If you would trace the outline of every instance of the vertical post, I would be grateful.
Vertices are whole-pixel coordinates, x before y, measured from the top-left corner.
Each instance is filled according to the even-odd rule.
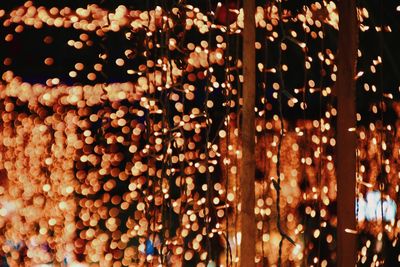
[[[242,162],[240,178],[241,204],[241,235],[240,258],[241,266],[255,266],[256,227],[254,210],[255,206],[255,99],[256,81],[255,72],[256,74],[255,63],[255,0],[243,0],[244,21],[243,42],[243,74],[244,78],[243,91],[242,127]]]
[[[356,168],[356,134],[354,130],[356,126],[356,104],[355,100],[356,84],[355,77],[357,57],[358,33],[358,29],[356,13],[356,1],[352,0],[339,0],[339,34],[338,57],[337,102],[338,100],[337,137],[337,216],[338,222],[337,233],[338,237],[337,242],[337,266],[346,267],[354,267],[356,264],[356,235],[347,230],[356,230],[355,208]]]

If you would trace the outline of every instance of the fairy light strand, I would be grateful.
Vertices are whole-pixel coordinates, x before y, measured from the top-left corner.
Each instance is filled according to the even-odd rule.
[[[62,77],[50,77],[42,84],[30,84],[13,69],[16,64],[11,57],[2,59],[7,71],[2,73],[1,93],[0,175],[7,176],[9,185],[0,183],[0,239],[3,245],[0,254],[18,265],[50,262],[72,264],[78,260],[90,264],[173,264],[181,262],[201,267],[207,264],[235,265],[239,260],[238,249],[240,238],[237,225],[238,201],[237,169],[241,158],[240,131],[237,111],[240,107],[241,81],[240,36],[243,25],[242,12],[236,0],[236,8],[227,0],[220,16],[181,1],[172,3],[162,0],[154,5],[147,1],[145,10],[132,10],[122,5],[108,10],[101,4],[76,9],[34,6],[31,1],[10,11],[0,11],[5,32],[4,42],[12,46],[27,31],[82,31],[81,37],[71,37],[66,47],[80,53],[81,58],[67,75],[75,85],[65,85]],[[298,246],[286,251],[282,243],[276,242],[282,233],[298,241],[306,228],[308,218],[316,215],[309,200],[314,193],[311,187],[300,191],[298,167],[304,168],[303,177],[306,183],[318,177],[318,204],[323,225],[318,225],[317,241],[330,247],[334,242],[331,232],[336,219],[330,208],[335,200],[335,181],[332,150],[335,146],[333,119],[337,110],[327,105],[324,111],[320,106],[333,98],[330,88],[317,88],[311,78],[318,60],[312,41],[331,42],[329,37],[319,32],[322,25],[328,32],[337,30],[336,4],[329,2],[310,4],[297,14],[282,8],[286,3],[259,6],[256,13],[257,31],[273,45],[256,43],[257,50],[264,46],[272,59],[275,55],[275,43],[283,54],[281,45],[299,47],[305,60],[304,86],[302,96],[303,124],[292,130],[290,121],[284,119],[299,106],[290,92],[291,81],[280,81],[278,90],[273,83],[274,78],[282,79],[292,62],[282,62],[282,54],[277,68],[268,69],[268,63],[263,64],[264,92],[263,108],[257,111],[265,144],[265,156],[261,161],[265,177],[270,177],[276,163],[277,179],[284,178],[280,187],[263,180],[257,196],[256,216],[262,240],[256,246],[264,264],[276,264],[276,255],[281,266],[289,262],[296,264],[317,252],[317,246]],[[359,129],[359,174],[365,185],[374,182],[374,177],[367,178],[376,171],[374,155],[381,155],[382,172],[387,172],[387,185],[396,183],[395,153],[389,153],[389,149],[396,149],[395,137],[387,133],[385,139],[377,135],[377,122]],[[335,81],[335,52],[327,48],[321,52],[326,75],[324,85]],[[28,213],[39,207],[45,198],[44,212],[55,209],[57,216],[40,219],[29,218],[25,226],[18,227]],[[92,42],[101,42],[95,67],[87,63],[85,53]],[[320,96],[318,125],[308,118],[314,91]],[[125,34],[127,50],[121,52],[110,48],[110,36]],[[127,74],[129,82],[111,82],[110,67]],[[388,108],[396,94],[382,92],[381,112]],[[385,223],[381,212],[384,235],[395,236],[397,223]],[[277,213],[271,212],[273,201],[269,193],[274,187],[278,196]],[[380,130],[395,132],[396,127],[385,117]],[[359,222],[360,231],[374,231],[374,222]],[[198,87],[205,84],[206,93],[212,87],[205,104]],[[323,266],[335,261],[333,257],[311,262]],[[305,221],[293,210],[305,205]],[[360,8],[358,13],[361,20],[367,21],[367,11]],[[50,247],[47,251],[26,241],[31,240]],[[201,189],[204,176],[212,183],[205,190]],[[32,187],[37,193],[31,205],[28,195]],[[51,71],[51,60],[57,63],[57,56],[44,61]],[[23,259],[23,248],[35,257]],[[226,105],[218,115],[214,115],[221,103]],[[268,227],[278,216],[277,228]],[[271,83],[274,88],[271,101],[268,96]],[[380,64],[376,58],[369,74]],[[366,77],[367,70],[357,76],[360,81]],[[374,255],[373,246],[369,245],[367,255]],[[93,67],[93,75],[80,75]],[[377,153],[378,146],[386,146],[385,152]],[[385,191],[384,201],[395,193]],[[370,94],[377,90],[366,82]],[[215,251],[226,249],[220,259]],[[320,147],[318,159],[312,148]],[[68,185],[58,193],[60,183]],[[296,40],[303,32],[304,42]],[[319,169],[312,165],[318,160],[320,164]],[[68,211],[64,219],[59,211]],[[318,171],[323,172],[323,180],[317,175]],[[290,27],[301,23],[301,29]],[[279,136],[268,136],[280,130]],[[210,137],[205,145],[205,132]],[[311,146],[298,146],[309,141]],[[388,28],[381,26],[381,31],[388,32]],[[31,173],[40,174],[32,180]],[[359,185],[362,192],[370,190]],[[202,202],[209,193],[208,203]],[[284,100],[287,95],[289,99],[287,107]],[[45,151],[40,154],[25,151]],[[280,106],[273,106],[275,98]],[[24,137],[30,140],[21,144]],[[359,25],[363,30],[369,25]],[[17,199],[18,191],[23,197]],[[263,254],[270,249],[268,257]],[[16,223],[11,226],[11,217]],[[37,222],[39,228],[32,227]]]

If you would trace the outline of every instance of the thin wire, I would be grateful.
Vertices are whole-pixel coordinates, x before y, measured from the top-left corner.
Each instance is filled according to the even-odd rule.
[[[163,135],[164,151],[162,169],[162,177],[160,180],[160,188],[162,188],[162,184],[164,180],[171,181],[170,177],[171,173],[166,171],[168,167],[170,167],[171,162],[170,157],[168,151],[171,145],[172,135],[170,128],[169,118],[170,118],[169,96],[167,88],[161,88],[161,96],[165,95],[164,96],[163,103],[163,117],[162,121],[163,129],[167,129],[167,138],[165,141],[165,135]],[[164,62],[164,58],[168,58],[168,51],[166,52],[168,41],[168,34],[165,28],[166,24],[168,28],[168,24],[163,20],[162,28],[161,33],[161,48],[161,58],[163,58],[162,62]],[[165,244],[165,229],[169,229],[170,220],[166,217],[166,207],[165,194],[163,193],[162,213],[162,241],[163,239],[161,250],[162,251]],[[165,70],[162,66],[162,75],[166,75],[167,70],[163,71]],[[164,264],[164,259],[165,255],[162,255],[161,260],[161,264]],[[162,2],[162,3],[164,7],[164,2]]]
[[[266,153],[267,149],[267,132],[266,128],[267,120],[267,108],[268,104],[267,97],[267,80],[268,72],[266,71],[268,64],[268,40],[266,36],[265,42],[264,65],[263,85],[264,93],[264,111],[263,124],[264,122],[263,129],[263,137],[264,143],[263,154],[264,176],[262,180],[262,197],[264,204],[264,209],[266,205],[266,194],[265,185],[267,185],[268,187],[267,180],[267,157]],[[263,238],[265,230],[265,221],[263,217],[262,220],[261,238],[262,250],[262,263],[264,267],[265,265],[265,247]]]
[[[146,240],[150,240],[150,236],[151,236],[150,232],[152,231],[151,226],[151,209],[152,205],[149,202],[147,197],[145,197],[146,209],[145,213],[148,221],[147,228],[147,236]],[[146,144],[150,144],[151,128],[151,108],[149,105],[146,117]],[[151,157],[151,147],[149,147],[149,150],[146,156],[147,164],[147,170],[145,175],[146,177],[146,183],[148,187],[148,190],[150,190],[150,174],[149,176],[150,166],[149,168]],[[145,42],[146,50],[146,56],[149,57],[150,55],[149,45],[150,39],[146,32]],[[149,11],[150,7],[149,4],[149,0],[146,0],[146,8],[148,12],[148,23],[147,28],[151,27],[150,26],[151,16]],[[146,70],[145,72],[148,88],[150,88],[150,81],[149,70],[147,64],[147,59],[146,62]],[[155,244],[156,230],[156,220],[154,215],[153,222],[153,231],[154,229],[153,238],[153,245]],[[154,194],[155,190],[155,184],[153,179],[151,179],[152,183],[152,190],[151,194]],[[144,95],[148,99],[152,96],[149,89]],[[156,214],[156,207],[153,208],[153,213]],[[145,251],[147,251],[147,242],[145,242]]]
[[[321,220],[322,220],[320,212],[321,210],[321,183],[323,172],[322,163],[323,157],[323,144],[322,140],[323,122],[322,116],[323,90],[323,86],[325,74],[324,62],[325,54],[325,44],[324,40],[325,34],[325,23],[322,23],[321,51],[322,57],[320,60],[320,68],[319,93],[319,147],[318,145],[319,153],[319,158],[317,180],[317,197],[316,201],[318,212],[315,213],[318,215],[318,231],[321,232]],[[320,253],[321,255],[321,239],[322,235],[320,234],[318,238],[317,259],[318,258],[317,266],[320,266],[321,260]],[[322,1],[325,8],[326,6],[325,1]]]
[[[238,232],[238,215],[239,217],[238,203],[241,199],[240,191],[238,187],[238,172],[236,171],[234,175],[234,188],[237,193],[237,197],[235,197],[235,204],[234,202],[235,210],[235,218],[234,223],[235,233],[234,237],[235,245],[235,262],[239,255]],[[235,59],[235,68],[237,68],[236,72],[237,76],[236,75],[237,87],[237,100],[241,99],[243,87],[240,81],[240,69],[238,65],[239,60],[240,56],[240,35],[235,35],[236,39],[235,46],[236,52]],[[240,101],[236,101],[238,102],[237,110],[236,125],[238,132],[236,151],[239,148],[241,139],[240,137],[241,131],[240,115],[241,111],[240,105]],[[235,166],[239,165],[238,153],[235,153]],[[240,5],[240,0],[236,0],[236,6],[239,7]]]
[[[212,246],[210,234],[211,230],[211,215],[212,201],[211,203],[213,189],[212,184],[211,175],[209,169],[209,141],[211,128],[209,115],[210,115],[208,106],[209,94],[210,94],[209,90],[211,79],[210,80],[211,70],[210,60],[211,40],[212,37],[211,26],[208,33],[208,43],[207,64],[208,68],[207,70],[205,90],[206,90],[205,106],[206,126],[207,127],[206,132],[205,148],[206,158],[206,175],[207,189],[206,193],[205,216],[206,222],[207,246],[207,262],[212,260]],[[214,24],[214,15],[213,15],[211,2],[212,1],[208,0],[208,13],[211,17],[211,23]]]
[[[383,146],[384,142],[384,111],[385,107],[384,96],[384,52],[383,48],[384,44],[384,20],[383,18],[384,2],[380,0],[380,23],[379,46],[381,59],[380,76],[379,78],[380,82],[380,112],[381,118],[380,141],[380,173],[379,186],[381,202],[380,204],[381,216],[381,231],[383,234],[385,225],[384,220],[384,210],[383,206],[384,198],[383,194],[386,187],[386,177],[384,165],[384,151]],[[384,246],[384,242],[382,242],[382,246]],[[384,251],[383,247],[381,251]]]
[[[230,137],[230,106],[231,102],[230,85],[231,85],[230,80],[230,29],[228,7],[228,0],[225,0],[225,9],[227,13],[226,28],[225,35],[226,41],[225,66],[225,75],[226,73],[225,82],[226,87],[225,94],[225,103],[226,107],[225,110],[226,132],[226,156],[225,177],[225,181],[226,199],[228,195],[229,185],[229,171],[230,157],[229,153]],[[228,203],[227,202],[225,206],[226,242],[227,246],[226,251],[226,266],[229,267],[229,259],[230,259],[232,264],[232,259],[233,258],[229,258],[229,255],[232,257],[232,253],[230,248],[229,237],[229,218],[228,214],[229,210]]]
[[[282,267],[282,255],[283,241],[286,239],[293,244],[295,243],[286,233],[282,228],[281,223],[281,212],[280,208],[281,194],[281,174],[280,170],[281,162],[281,151],[282,143],[284,138],[284,134],[285,128],[283,119],[284,119],[283,113],[282,94],[285,89],[285,85],[283,76],[282,71],[282,50],[281,45],[286,38],[286,36],[282,18],[282,6],[280,1],[278,1],[279,23],[281,30],[282,36],[280,40],[278,50],[279,48],[278,61],[278,71],[277,71],[280,81],[280,88],[278,92],[279,111],[280,129],[280,136],[278,144],[277,159],[276,168],[277,176],[277,180],[272,180],[275,188],[277,197],[276,198],[277,220],[276,224],[281,237],[279,244],[278,267]]]
[[[303,64],[304,70],[304,82],[302,96],[302,113],[304,126],[306,121],[307,113],[307,107],[308,109],[307,103],[308,75],[306,74],[308,74],[306,66],[308,53],[307,52],[308,33],[304,30],[304,42],[306,45],[304,49],[303,48],[304,60],[304,66]],[[304,149],[301,149],[300,155],[300,159],[305,158],[305,152],[303,153],[305,150],[307,146],[306,144],[308,139],[308,132],[306,128],[306,127],[303,128],[303,134],[304,138],[303,139],[303,143]],[[305,163],[302,163],[302,169],[303,179],[306,180],[307,178],[305,167]],[[308,227],[309,220],[308,216],[305,216],[305,221],[304,223],[305,227]],[[306,246],[307,242],[306,240],[307,236],[307,232],[308,231],[304,230],[304,243]],[[308,261],[308,256],[306,255],[304,256],[305,266],[309,266]],[[303,10],[303,12],[306,13],[308,8],[304,3]],[[307,22],[303,22],[304,25]],[[302,24],[302,28],[304,29],[304,27]]]
[[[180,225],[183,227],[183,212],[188,209],[187,208],[188,204],[186,176],[187,176],[184,170],[187,163],[186,155],[188,146],[188,140],[185,136],[185,135],[184,131],[182,127],[179,127],[180,132],[184,141],[183,150],[180,152],[184,154],[183,160],[180,160],[180,173],[181,171],[180,190],[181,200],[178,217],[179,216]],[[181,93],[182,101],[182,119],[185,115],[186,102],[185,99],[186,99],[184,90],[183,89]],[[182,39],[180,41],[177,46],[182,46],[185,38],[186,32],[186,28],[183,33]],[[183,242],[183,251],[186,251],[187,242]],[[183,203],[183,198],[186,202],[184,207]],[[180,47],[181,51],[184,51],[183,47]],[[187,76],[183,75],[182,79]],[[185,73],[185,70],[183,70],[183,73]],[[183,85],[183,80],[182,83]]]
[[[360,151],[358,147],[362,146],[361,145],[358,138],[357,137],[356,145],[357,149],[356,147],[356,231],[359,232],[359,204],[360,188],[360,184],[359,180],[360,174]]]
[[[165,33],[164,51],[166,51],[166,57],[168,65],[168,69],[165,70],[165,75],[170,75],[170,81],[173,85],[174,83],[172,67],[172,58],[171,53],[169,47],[169,42],[171,31],[169,22],[170,16],[170,11],[168,8],[166,0],[162,0],[163,8],[167,14],[166,15],[167,19],[165,21],[164,27],[166,27]],[[172,197],[169,197],[169,210],[168,208],[169,215],[168,226],[169,230],[172,220],[172,216],[173,212],[172,207]],[[170,92],[173,88],[171,88],[165,88],[169,91],[167,95],[166,93],[166,98],[168,102],[167,109],[168,115],[167,113],[167,118],[171,118],[170,106],[169,99]],[[174,183],[172,178],[174,173],[170,172],[169,171],[168,176],[169,188],[172,188]],[[173,139],[172,130],[169,130],[169,140],[177,141]],[[169,161],[168,163],[171,168],[172,163],[171,160],[171,156],[169,156]],[[166,84],[168,81],[168,77],[166,77]],[[169,235],[170,237],[170,232]]]

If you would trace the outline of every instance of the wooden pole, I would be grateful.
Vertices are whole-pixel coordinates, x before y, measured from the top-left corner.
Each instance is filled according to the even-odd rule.
[[[243,92],[242,127],[242,162],[240,180],[241,204],[241,235],[240,258],[241,266],[255,266],[256,223],[254,210],[255,206],[255,101],[256,79],[255,75],[256,71],[255,56],[255,0],[244,0],[243,4],[244,16],[243,45],[243,73],[244,77]]]
[[[339,0],[339,34],[338,57],[337,99],[338,103],[337,134],[337,217],[338,221],[337,234],[337,266],[346,267],[354,267],[356,264],[356,243],[357,235],[350,231],[356,229],[355,209],[356,167],[356,134],[355,132],[356,122],[355,82],[358,38],[358,29],[356,13],[356,1],[350,0]]]

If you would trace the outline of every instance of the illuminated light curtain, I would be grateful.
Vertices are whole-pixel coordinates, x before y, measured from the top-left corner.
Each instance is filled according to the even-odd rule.
[[[1,10],[2,38],[10,51],[12,45],[21,41],[24,34],[37,35],[42,48],[65,46],[71,54],[70,61],[60,55],[46,55],[39,63],[55,73],[39,82],[13,68],[25,61],[5,55],[2,63],[0,147],[0,255],[11,265],[58,264],[98,264],[121,266],[153,264],[203,266],[238,266],[241,235],[238,220],[240,211],[238,177],[241,159],[240,117],[243,75],[241,50],[243,22],[243,12],[238,1],[207,2],[198,6],[192,1],[149,1],[136,8],[108,3],[66,7],[36,6],[28,0],[23,6]],[[292,0],[281,2],[257,1],[256,23],[257,29],[257,61],[256,180],[257,256],[255,260],[258,265],[282,265],[329,266],[335,263],[336,192],[335,159],[335,122],[337,114],[335,103],[337,13],[334,1],[302,5]],[[371,105],[359,111],[358,140],[358,210],[360,241],[359,262],[364,265],[383,260],[386,252],[396,255],[399,216],[392,217],[398,190],[399,113],[398,92],[381,84],[387,74],[379,68],[389,65],[384,46],[391,30],[387,25],[378,33],[386,35],[380,43],[380,52],[372,55],[361,46],[358,82],[360,104],[370,94]],[[360,31],[382,26],[380,22],[369,22],[373,8],[359,8]],[[388,221],[379,225],[379,212],[374,216],[363,212],[371,206],[382,206]],[[384,188],[378,186],[377,179],[385,172]],[[376,246],[382,240],[384,250],[377,251]],[[65,39],[58,32],[66,30]],[[377,117],[368,122],[371,113]],[[282,235],[285,239],[279,251]]]
[[[358,264],[362,266],[378,265],[389,266],[398,264],[398,212],[398,167],[396,163],[398,159],[398,122],[399,118],[398,107],[399,92],[393,89],[398,87],[397,82],[397,67],[394,63],[395,53],[390,48],[393,44],[394,29],[396,25],[393,19],[397,8],[395,4],[387,3],[369,3],[359,0],[360,42],[358,72],[357,82],[358,90],[357,98],[365,100],[358,104],[358,187],[357,209],[359,233]],[[369,47],[368,44],[372,39],[376,41],[376,47]]]

